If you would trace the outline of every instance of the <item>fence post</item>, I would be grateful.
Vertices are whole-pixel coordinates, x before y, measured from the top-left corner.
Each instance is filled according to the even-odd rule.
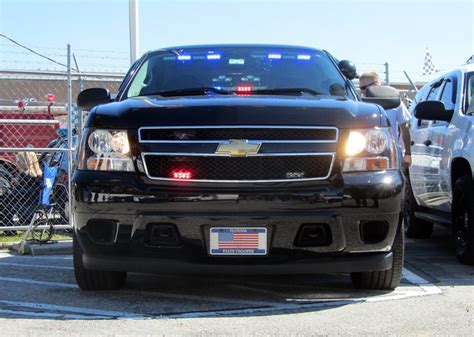
[[[387,62],[384,63],[385,69],[385,85],[389,86],[390,85],[389,76],[389,63]]]
[[[67,167],[68,183],[68,220],[70,225],[72,225],[72,216],[71,189],[72,183],[71,184],[72,173],[71,175],[73,162],[72,157],[73,144],[72,143],[72,132],[73,128],[72,117],[72,85],[71,62],[71,46],[69,43],[67,46],[67,89],[68,123],[68,133],[67,131],[68,139],[68,163]]]

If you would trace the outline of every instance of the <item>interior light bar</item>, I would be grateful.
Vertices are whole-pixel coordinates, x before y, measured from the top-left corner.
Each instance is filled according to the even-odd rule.
[[[297,58],[299,60],[310,60],[311,58],[311,56],[310,55],[300,54],[302,55],[298,55]]]
[[[250,92],[252,91],[252,87],[250,86],[238,86],[236,89],[237,92]]]
[[[191,60],[191,55],[178,55],[177,58],[178,60],[182,61]]]
[[[281,54],[268,54],[268,58],[271,59],[281,59]]]
[[[208,60],[219,60],[221,57],[221,55],[217,54],[208,54],[207,57]]]

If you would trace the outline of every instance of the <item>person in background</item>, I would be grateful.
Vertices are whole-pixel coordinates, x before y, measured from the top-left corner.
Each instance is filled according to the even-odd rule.
[[[42,171],[39,165],[39,160],[34,152],[26,151],[22,151],[17,154],[16,159],[16,164],[21,173],[34,178],[42,177]],[[32,148],[32,145],[28,145],[27,148]]]
[[[387,109],[386,112],[389,118],[395,140],[400,142],[400,136],[404,148],[403,165],[405,170],[412,164],[411,153],[411,139],[409,129],[410,113],[402,101],[399,107],[392,109]],[[359,87],[361,95],[364,96],[367,88],[373,85],[381,85],[380,76],[375,72],[369,72],[362,74],[359,78]]]

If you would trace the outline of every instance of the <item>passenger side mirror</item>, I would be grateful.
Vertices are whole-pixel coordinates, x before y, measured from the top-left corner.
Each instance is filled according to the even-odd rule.
[[[84,90],[80,92],[77,98],[77,104],[80,109],[87,111],[91,110],[94,107],[98,105],[107,103],[111,102],[111,96],[109,90],[102,88],[90,88]]]
[[[361,97],[363,101],[369,103],[373,103],[377,104],[381,106],[385,109],[390,109],[397,108],[401,103],[400,95],[397,89],[389,86],[372,85],[366,88],[365,97]]]
[[[427,120],[445,121],[450,122],[452,118],[454,111],[453,109],[447,110],[443,102],[441,101],[424,101],[417,104],[414,109],[415,118]]]
[[[347,60],[341,60],[338,64],[338,66],[340,70],[347,79],[351,80],[357,77],[357,75],[356,66],[351,62]]]

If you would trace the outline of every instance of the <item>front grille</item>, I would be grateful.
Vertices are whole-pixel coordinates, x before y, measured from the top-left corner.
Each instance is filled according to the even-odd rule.
[[[159,178],[172,179],[172,172],[178,170],[186,170],[192,172],[191,180],[198,180],[237,181],[281,180],[310,179],[325,178],[329,175],[333,157],[333,155],[322,155],[280,156],[223,157],[215,156],[199,157],[201,156],[175,156],[145,155],[144,157],[149,176],[152,178]]]
[[[281,128],[227,128],[223,127],[219,128],[174,128],[170,127],[169,129],[153,128],[144,128],[140,130],[141,141],[184,141],[188,140],[197,141],[204,141],[236,139],[261,140],[274,140],[283,141],[287,140],[294,141],[335,141],[337,138],[337,129],[333,128],[293,128],[289,129]]]

